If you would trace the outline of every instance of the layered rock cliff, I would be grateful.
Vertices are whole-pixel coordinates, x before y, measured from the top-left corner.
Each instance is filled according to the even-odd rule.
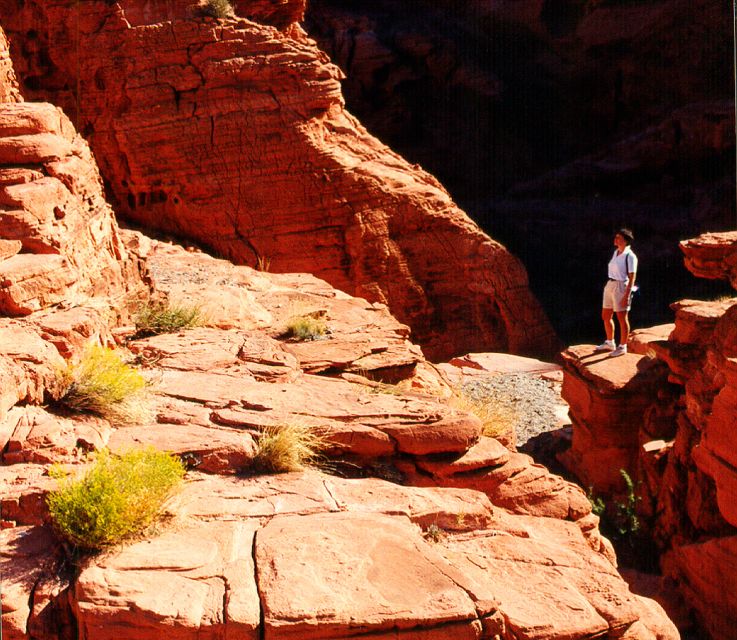
[[[737,297],[724,297],[710,301],[683,300],[673,304],[675,323],[635,332],[631,345],[634,352],[616,360],[592,353],[593,347],[581,346],[567,350],[563,396],[570,402],[574,428],[572,448],[563,458],[571,471],[596,491],[619,500],[626,492],[619,470],[624,468],[633,479],[641,502],[638,509],[649,534],[661,550],[661,568],[679,589],[707,636],[721,640],[734,638],[736,602],[731,580],[736,568],[737,522],[734,431],[737,412],[737,379],[735,369],[737,318]],[[737,234],[733,233],[707,234],[681,243],[687,267],[700,277],[732,279],[737,255]]]
[[[502,246],[487,237],[454,203],[436,180],[417,166],[411,166],[368,134],[344,108],[339,81],[342,74],[295,23],[304,8],[304,3],[239,2],[236,8],[245,17],[222,21],[194,18],[191,2],[88,2],[83,7],[71,0],[47,2],[0,1],[0,15],[11,40],[11,51],[25,96],[52,100],[66,111],[93,147],[118,212],[135,222],[194,240],[240,263],[267,265],[274,271],[309,271],[345,291],[388,304],[399,319],[412,327],[416,339],[433,359],[477,349],[550,353],[555,344],[552,330],[528,288],[525,270]]]
[[[601,536],[588,500],[580,489],[482,433],[477,417],[448,405],[448,382],[408,339],[408,329],[388,313],[385,305],[351,297],[310,274],[268,274],[116,228],[86,182],[97,216],[82,208],[66,208],[65,224],[27,225],[21,247],[58,246],[59,252],[17,254],[0,262],[0,267],[22,254],[51,265],[87,231],[105,242],[96,249],[103,266],[79,263],[57,299],[29,306],[16,318],[0,310],[0,480],[2,481],[2,635],[10,640],[183,638],[677,638],[679,634],[656,603],[632,593],[617,572],[611,546]],[[53,534],[45,498],[56,482],[48,473],[54,462],[76,474],[90,464],[86,454],[106,447],[118,453],[149,444],[176,453],[188,462],[185,490],[170,506],[170,519],[144,537],[104,554],[69,558]],[[59,371],[92,344],[116,344],[150,380],[150,414],[124,426],[98,416],[60,411]],[[121,301],[116,284],[134,291],[145,266],[157,296],[178,298],[205,311],[205,327],[142,338],[118,323]],[[283,475],[253,475],[253,460],[262,430],[296,422],[318,429],[326,437],[325,469]],[[57,147],[77,138],[74,130],[53,106],[3,110],[5,128],[39,125],[40,114],[55,114],[60,130],[45,131]],[[303,342],[284,339],[284,323],[291,315],[311,313],[324,319],[330,329],[325,339]],[[125,248],[140,271],[114,273],[106,247]],[[79,145],[75,178],[94,175],[94,163]],[[62,190],[43,192],[48,208],[68,204],[70,196]],[[4,137],[2,148],[28,154],[27,139]],[[76,295],[100,278],[110,287],[95,291],[94,299]],[[31,166],[50,172],[49,164],[34,156]]]

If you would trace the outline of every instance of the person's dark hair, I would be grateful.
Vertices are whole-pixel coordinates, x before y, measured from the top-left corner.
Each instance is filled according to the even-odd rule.
[[[626,228],[622,228],[617,231],[617,234],[621,235],[625,240],[628,245],[631,244],[634,239],[634,234],[630,229]]]

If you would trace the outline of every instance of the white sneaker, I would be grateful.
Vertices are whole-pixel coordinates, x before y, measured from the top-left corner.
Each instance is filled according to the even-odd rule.
[[[615,348],[610,354],[610,357],[615,357],[625,355],[627,352],[627,346],[626,344],[622,344]]]
[[[612,351],[616,350],[615,344],[613,340],[606,340],[595,348],[595,352]]]

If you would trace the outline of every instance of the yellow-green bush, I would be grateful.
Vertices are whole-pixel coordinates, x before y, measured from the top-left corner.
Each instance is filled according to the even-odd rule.
[[[185,471],[183,463],[178,458],[167,453],[148,448],[129,452],[120,456],[114,456],[106,450],[98,452],[91,467],[79,479],[56,472],[61,486],[46,497],[54,528],[68,542],[84,550],[99,550],[116,544],[140,533],[160,515],[166,501],[181,484]]]
[[[201,323],[202,319],[201,309],[195,305],[180,305],[168,303],[148,303],[139,308],[134,317],[137,337],[143,337],[165,333],[170,333],[197,326]]]
[[[146,381],[139,371],[125,363],[115,351],[95,344],[86,349],[79,362],[70,365],[60,373],[62,386],[66,389],[60,399],[60,403],[75,411],[95,413],[109,419],[113,423],[122,424],[145,420],[148,416],[145,391]]]
[[[286,334],[299,340],[314,340],[326,334],[327,328],[325,321],[321,318],[310,315],[303,315],[291,318],[288,323],[286,329]]]
[[[255,471],[271,473],[279,473],[302,470],[306,467],[318,464],[321,458],[320,452],[325,448],[325,441],[321,436],[306,426],[299,424],[287,424],[267,428],[259,435],[257,442],[257,452],[253,461],[253,467]]]

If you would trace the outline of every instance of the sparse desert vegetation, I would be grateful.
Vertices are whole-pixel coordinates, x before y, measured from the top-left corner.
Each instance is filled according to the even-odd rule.
[[[137,337],[143,337],[165,333],[170,333],[200,325],[203,319],[200,307],[194,305],[176,304],[168,302],[150,302],[139,307],[134,316]]]
[[[253,470],[258,472],[275,473],[281,473],[302,470],[307,467],[318,465],[322,457],[321,453],[326,444],[324,438],[308,427],[298,423],[292,423],[267,428],[259,435],[257,445],[258,449],[253,462]]]
[[[86,349],[78,362],[69,365],[58,373],[65,391],[59,401],[61,405],[78,412],[90,412],[106,418],[116,424],[126,424],[145,420],[149,414],[147,403],[146,380],[138,370],[126,363],[117,351],[97,345],[91,345]]]
[[[290,319],[287,324],[285,334],[290,337],[300,340],[316,340],[327,334],[327,326],[323,318],[308,314],[305,315],[295,316]]]

